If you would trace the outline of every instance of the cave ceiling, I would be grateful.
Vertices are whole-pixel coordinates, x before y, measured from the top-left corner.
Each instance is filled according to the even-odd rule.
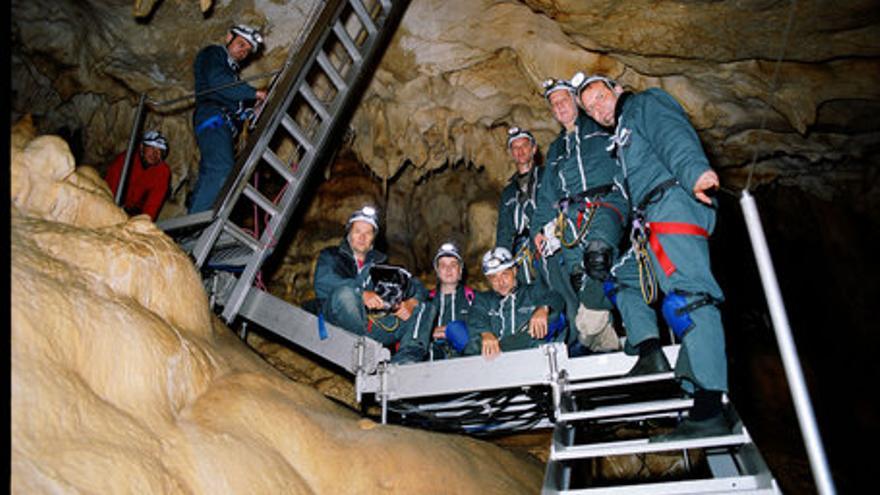
[[[484,168],[489,182],[499,189],[512,171],[503,145],[507,126],[518,125],[533,129],[543,150],[559,131],[540,93],[540,82],[547,77],[570,77],[576,70],[607,73],[635,90],[659,85],[674,95],[688,112],[712,161],[731,190],[743,186],[748,165],[755,161],[755,182],[789,181],[829,200],[845,184],[876,176],[880,99],[880,10],[876,0],[791,2],[764,0],[715,1],[493,0],[412,0],[404,17],[349,125],[353,139],[346,142],[357,158],[381,178],[395,178],[405,166],[421,177],[452,162]],[[125,146],[140,92],[157,101],[186,95],[192,88],[192,61],[200,46],[220,41],[231,22],[245,22],[262,27],[268,44],[260,57],[248,66],[243,75],[263,74],[280,66],[317,3],[305,0],[228,1],[14,0],[12,4],[12,118],[31,112],[44,133],[64,128],[82,130],[84,163],[104,163]],[[147,125],[160,127],[171,140],[175,190],[194,174],[198,158],[190,122],[192,108],[185,103],[148,114]]]

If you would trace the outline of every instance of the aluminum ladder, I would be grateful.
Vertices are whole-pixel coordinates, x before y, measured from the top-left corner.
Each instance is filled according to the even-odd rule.
[[[177,239],[184,249],[190,251],[198,268],[204,270],[213,266],[238,267],[239,274],[206,281],[213,302],[223,306],[222,317],[228,324],[233,322],[252,290],[259,271],[281,237],[304,191],[304,186],[312,171],[332,155],[333,138],[347,122],[354,105],[371,77],[371,72],[406,9],[409,0],[329,0],[316,17],[302,45],[292,53],[271,88],[254,131],[238,158],[212,210],[159,223],[159,227]],[[242,225],[242,212],[254,207],[258,226],[260,217],[266,218],[265,227],[258,233]],[[194,225],[202,230],[183,239],[173,233]],[[317,87],[326,90],[320,96]]]
[[[781,493],[772,474],[729,400],[724,396],[724,413],[731,427],[729,434],[700,438],[652,443],[647,433],[646,423],[665,423],[671,428],[693,404],[692,399],[683,397],[671,373],[638,377],[621,377],[596,380],[563,380],[557,405],[555,423],[542,491],[544,495],[557,494],[580,495],[596,493],[656,494],[661,493],[691,494],[704,493],[748,493],[777,494]],[[673,477],[626,479],[605,479],[596,473],[598,459],[614,456],[645,456],[662,452],[680,454],[687,473]],[[701,450],[706,458],[698,470],[691,462],[690,451]],[[635,425],[623,439],[611,433],[631,425]]]

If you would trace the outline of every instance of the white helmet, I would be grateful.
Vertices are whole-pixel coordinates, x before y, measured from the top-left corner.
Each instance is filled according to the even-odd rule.
[[[619,84],[615,81],[605,76],[596,74],[597,75],[587,76],[582,72],[578,72],[572,77],[571,84],[575,88],[576,94],[576,99],[579,106],[581,105],[580,96],[583,91],[592,83],[598,81],[602,81],[609,89],[614,90]]]
[[[482,268],[484,275],[490,275],[507,269],[513,266],[515,262],[512,255],[509,250],[503,247],[495,247],[485,253],[482,259]]]
[[[433,262],[435,269],[437,268],[440,258],[445,257],[453,257],[457,259],[459,263],[463,263],[463,261],[459,251],[455,244],[451,242],[444,242],[440,247],[435,255]]]
[[[525,137],[529,139],[533,146],[536,144],[536,140],[530,131],[515,126],[508,129],[507,147],[510,149],[512,143],[517,139]]]
[[[559,90],[566,90],[575,97],[575,87],[567,80],[561,79],[550,78],[542,82],[543,95],[548,101],[551,94]]]
[[[379,229],[378,222],[378,213],[376,208],[370,205],[366,205],[352,213],[347,222],[347,228],[350,228],[354,221],[363,221],[368,223],[373,226],[375,233],[378,233]]]
[[[166,138],[158,131],[154,130],[151,130],[144,133],[142,140],[142,144],[148,146],[154,147],[159,149],[163,151],[163,153],[167,153],[168,149],[168,143]]]
[[[263,41],[262,36],[258,30],[247,25],[242,24],[238,24],[231,27],[229,31],[233,35],[242,37],[244,39],[251,45],[251,53],[256,53],[260,47]]]

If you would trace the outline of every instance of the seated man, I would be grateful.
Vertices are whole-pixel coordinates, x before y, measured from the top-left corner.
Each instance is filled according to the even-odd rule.
[[[479,339],[471,339],[468,332],[466,321],[470,307],[475,297],[474,291],[462,283],[464,264],[458,249],[454,244],[448,242],[441,245],[434,258],[434,266],[438,280],[437,288],[431,291],[427,300],[419,305],[414,312],[415,316],[406,323],[408,329],[404,335],[399,352],[392,358],[392,362],[400,364],[438,359],[443,359],[479,353]]]
[[[518,285],[517,280],[517,268],[510,252],[506,248],[496,247],[485,254],[482,261],[482,270],[494,292],[476,300],[469,315],[468,325],[473,335],[480,335],[482,355],[487,358],[492,358],[501,352],[526,349],[536,347],[543,343],[564,341],[565,333],[564,301],[559,294],[547,288],[539,279],[531,285]]]
[[[389,347],[399,341],[405,328],[401,323],[409,320],[415,307],[425,298],[427,292],[418,279],[412,278],[405,290],[404,298],[399,304],[393,305],[383,299],[377,292],[377,285],[371,276],[371,269],[387,260],[386,255],[372,248],[378,229],[378,218],[376,208],[365,206],[352,214],[348,220],[346,236],[339,246],[326,248],[319,253],[314,280],[315,292],[322,312],[327,321],[358,335],[365,335]]]
[[[165,137],[157,131],[152,130],[144,133],[141,143],[132,157],[123,196],[122,206],[129,215],[146,214],[155,222],[168,194],[171,175],[170,167],[165,161],[168,151],[168,143]],[[118,189],[125,161],[126,152],[122,152],[116,157],[106,173],[105,179],[115,197]]]

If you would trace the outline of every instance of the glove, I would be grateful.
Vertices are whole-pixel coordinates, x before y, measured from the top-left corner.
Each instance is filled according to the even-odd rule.
[[[604,281],[610,278],[610,272],[612,261],[612,249],[606,242],[599,240],[592,240],[588,245],[584,254],[584,264],[588,275],[593,279],[599,281]]]

